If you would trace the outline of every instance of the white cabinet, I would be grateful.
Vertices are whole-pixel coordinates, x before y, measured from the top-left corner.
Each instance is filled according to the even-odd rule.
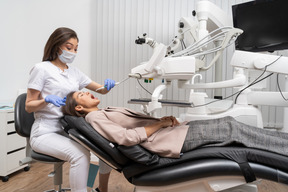
[[[26,157],[26,138],[20,136],[16,133],[14,125],[14,113],[13,109],[9,109],[7,110],[0,110],[0,177],[2,177],[2,181],[8,181],[9,178],[8,175],[20,169],[28,166],[29,165],[24,165],[20,166],[18,162]]]

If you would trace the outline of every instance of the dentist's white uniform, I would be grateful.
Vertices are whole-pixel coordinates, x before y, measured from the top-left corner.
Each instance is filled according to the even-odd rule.
[[[49,155],[68,162],[71,164],[70,171],[70,187],[75,192],[87,192],[87,183],[90,160],[90,152],[82,146],[68,137],[68,136],[63,130],[59,121],[59,120],[63,115],[60,107],[57,107],[52,104],[48,104],[46,107],[34,113],[35,119],[31,132],[30,143],[33,150],[37,152]],[[48,61],[42,62],[35,65],[30,72],[30,78],[28,84],[28,88],[40,91],[43,99],[48,95],[55,95],[63,98],[72,91],[77,91],[82,89],[92,82],[92,80],[74,66],[69,65],[68,68],[63,71]]]

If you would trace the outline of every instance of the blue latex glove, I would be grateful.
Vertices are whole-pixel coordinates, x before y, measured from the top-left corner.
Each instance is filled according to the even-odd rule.
[[[53,103],[52,104],[58,107],[63,106],[64,106],[66,101],[66,97],[62,98],[58,96],[54,95],[49,95],[45,97],[45,102],[49,103]]]
[[[104,83],[104,87],[109,91],[111,89],[115,86],[115,81],[111,79],[105,79]]]

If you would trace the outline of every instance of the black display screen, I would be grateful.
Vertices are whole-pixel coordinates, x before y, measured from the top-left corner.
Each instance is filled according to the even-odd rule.
[[[288,49],[288,0],[257,0],[232,6],[233,20],[234,27],[241,29],[244,31],[237,39],[235,43],[236,49],[240,50],[256,52],[263,51],[268,51],[270,52],[278,50]]]

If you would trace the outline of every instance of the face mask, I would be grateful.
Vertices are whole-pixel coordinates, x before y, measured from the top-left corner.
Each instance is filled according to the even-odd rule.
[[[62,50],[62,54],[60,55],[59,56],[60,61],[64,63],[72,63],[75,57],[76,57],[76,53],[71,52],[64,50],[60,49]]]

